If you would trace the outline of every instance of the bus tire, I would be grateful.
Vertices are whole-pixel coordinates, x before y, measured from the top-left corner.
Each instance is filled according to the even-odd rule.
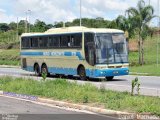
[[[41,74],[40,73],[40,69],[38,64],[35,64],[34,67],[34,71],[36,76],[40,76]]]
[[[48,71],[47,65],[45,64],[43,64],[41,68],[41,74],[44,73],[48,76],[50,75]]]
[[[114,77],[115,76],[109,76],[111,77],[106,77],[107,82],[108,81],[112,81]]]
[[[78,67],[78,74],[81,80],[86,80],[86,76],[85,67],[81,65],[81,66]]]
[[[68,75],[68,79],[73,79],[73,75]]]

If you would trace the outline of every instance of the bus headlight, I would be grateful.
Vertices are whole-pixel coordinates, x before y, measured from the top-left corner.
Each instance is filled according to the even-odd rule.
[[[105,71],[101,71],[100,73],[101,75],[105,75],[107,73]]]

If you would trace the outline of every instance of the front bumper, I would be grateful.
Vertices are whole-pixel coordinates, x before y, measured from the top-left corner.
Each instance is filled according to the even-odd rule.
[[[106,69],[97,69],[86,72],[90,74],[87,75],[90,77],[104,77],[115,76],[128,75],[129,73],[129,69],[127,68],[110,68]]]

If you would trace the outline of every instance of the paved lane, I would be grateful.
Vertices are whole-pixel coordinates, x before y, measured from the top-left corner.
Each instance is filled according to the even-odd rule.
[[[137,76],[129,75],[127,76],[123,76],[115,77],[114,80],[110,81],[99,82],[99,80],[95,79],[90,79],[90,81],[83,81],[77,80],[79,84],[86,84],[84,83],[88,82],[95,85],[95,86],[99,87],[103,85],[104,86],[108,89],[122,91],[126,91],[130,92],[131,88],[131,81],[137,77]],[[148,95],[156,96],[160,96],[160,77],[150,76],[138,76],[139,80],[140,80],[141,86],[141,94]],[[19,77],[31,77],[35,79],[40,79],[42,78],[38,78],[32,75],[34,74],[29,72],[24,71],[19,68],[0,68],[0,75],[9,75]],[[52,79],[55,77],[51,77],[47,79]],[[71,82],[74,80],[70,80]]]
[[[30,102],[22,101],[24,100],[19,100],[11,98],[4,97],[0,96],[0,120],[2,119],[2,120],[6,117],[7,118],[10,120],[12,118],[16,118],[13,120],[90,120],[88,119],[95,120],[117,120],[119,119],[112,118],[107,116],[94,114],[88,114],[82,111],[82,112],[72,110],[64,109],[64,108],[62,109],[54,107],[50,107],[42,105],[36,104]]]

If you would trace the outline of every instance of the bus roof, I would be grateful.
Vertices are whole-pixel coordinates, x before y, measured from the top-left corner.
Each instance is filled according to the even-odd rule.
[[[22,37],[25,36],[32,36],[45,35],[60,34],[71,33],[86,32],[101,33],[125,33],[121,30],[115,29],[99,28],[89,28],[81,26],[82,27],[78,26],[73,26],[75,27],[68,27],[56,28],[52,28],[43,33],[24,33],[23,32]]]

